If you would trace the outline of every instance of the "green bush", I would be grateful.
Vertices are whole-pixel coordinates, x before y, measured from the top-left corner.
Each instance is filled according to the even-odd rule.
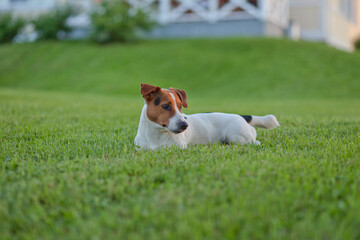
[[[355,48],[356,50],[360,51],[360,36],[354,43]]]
[[[77,10],[73,6],[69,5],[68,6],[58,7],[46,13],[40,15],[35,19],[31,22],[34,24],[36,30],[39,34],[38,40],[52,39],[58,39],[58,34],[62,32],[65,33],[69,33],[72,29],[71,27],[67,26],[66,21],[69,17],[76,14]]]
[[[20,18],[15,18],[9,13],[0,13],[0,43],[11,42],[25,24],[24,20]]]
[[[148,14],[143,11],[131,9],[131,6],[123,0],[103,0],[96,8],[92,13],[91,17],[93,28],[92,36],[91,36],[93,40],[99,43],[122,42],[130,42],[138,39],[140,31],[148,31],[153,27],[154,23],[150,18]]]

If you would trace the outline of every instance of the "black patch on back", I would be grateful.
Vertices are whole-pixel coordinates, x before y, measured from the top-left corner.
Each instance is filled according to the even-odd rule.
[[[157,97],[154,101],[154,103],[155,105],[159,105],[160,101],[160,97]]]
[[[246,120],[246,122],[250,123],[252,119],[252,116],[250,115],[239,115],[242,117]]]
[[[226,139],[222,139],[220,142],[220,144],[224,145],[228,145],[231,143]]]

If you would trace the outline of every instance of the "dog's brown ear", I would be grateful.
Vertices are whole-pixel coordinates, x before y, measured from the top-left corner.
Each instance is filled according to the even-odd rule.
[[[185,91],[180,89],[169,88],[174,91],[175,91],[175,92],[178,96],[180,100],[182,103],[182,105],[186,108],[188,107],[187,100],[187,96]]]
[[[151,94],[154,93],[155,93],[161,90],[161,89],[162,88],[158,87],[148,84],[142,83],[141,86],[141,93],[145,99],[149,100]]]

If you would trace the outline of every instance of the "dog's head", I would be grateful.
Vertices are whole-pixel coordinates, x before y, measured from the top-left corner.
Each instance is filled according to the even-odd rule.
[[[188,126],[187,122],[182,114],[182,109],[183,107],[187,108],[188,106],[186,99],[186,95],[185,91],[178,89],[171,88],[169,89],[162,89],[159,87],[143,83],[141,86],[141,93],[146,102],[147,106],[147,115],[150,120],[156,123],[163,128],[173,133],[180,133],[186,130]]]

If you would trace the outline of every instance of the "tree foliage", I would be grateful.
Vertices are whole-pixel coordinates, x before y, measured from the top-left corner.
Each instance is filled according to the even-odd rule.
[[[91,14],[91,18],[93,27],[92,38],[96,42],[104,44],[104,43],[117,42],[130,42],[138,39],[140,31],[148,31],[153,27],[154,23],[150,18],[148,14],[141,10],[137,9],[133,9],[129,4],[124,1],[120,0],[103,0],[96,8]]]

